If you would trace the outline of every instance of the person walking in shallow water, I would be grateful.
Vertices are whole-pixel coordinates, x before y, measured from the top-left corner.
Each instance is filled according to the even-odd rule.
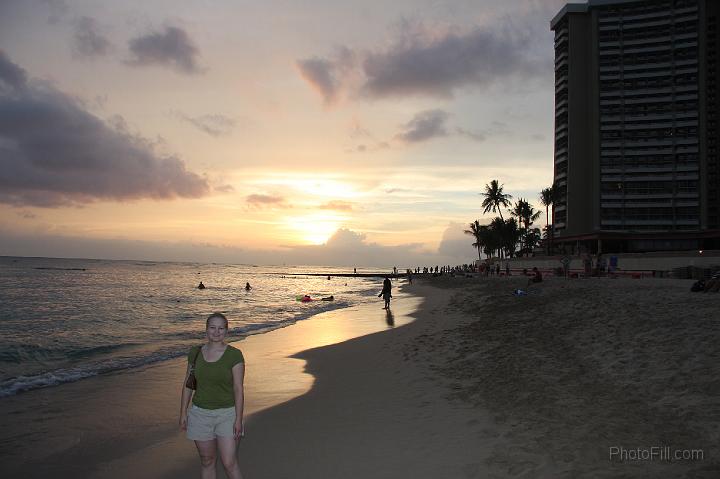
[[[213,313],[207,318],[206,325],[207,343],[192,348],[188,355],[188,365],[182,390],[179,425],[181,429],[186,431],[187,437],[195,442],[201,462],[201,478],[206,479],[214,479],[216,475],[216,466],[218,451],[228,479],[242,479],[237,459],[237,448],[240,438],[244,435],[243,422],[245,362],[242,352],[238,349],[225,343],[228,327],[227,318],[221,313]],[[195,379],[195,385],[189,381],[191,374]]]
[[[385,304],[384,309],[389,309],[390,303],[392,296],[391,292],[392,286],[390,279],[386,276],[383,283],[383,288],[381,292],[378,297],[382,296],[384,300]]]

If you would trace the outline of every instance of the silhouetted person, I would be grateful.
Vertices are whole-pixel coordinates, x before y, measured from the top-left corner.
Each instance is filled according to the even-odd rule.
[[[392,296],[391,292],[392,286],[390,279],[386,276],[383,283],[383,288],[381,292],[378,297],[382,296],[384,300],[385,304],[384,309],[389,309],[390,303]]]
[[[202,281],[201,281],[198,286],[197,288],[200,289],[204,289],[206,288]]]
[[[250,291],[252,288],[250,284],[248,283],[250,282],[246,282],[245,290],[248,291]]]

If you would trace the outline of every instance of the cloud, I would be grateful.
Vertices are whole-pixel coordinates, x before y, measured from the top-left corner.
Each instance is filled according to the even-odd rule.
[[[537,61],[526,55],[528,40],[527,36],[479,28],[463,34],[449,33],[435,38],[422,35],[411,35],[384,51],[368,55],[363,64],[363,69],[367,79],[361,91],[371,97],[407,96],[417,94],[440,97],[451,97],[456,89],[472,85],[476,87],[489,86],[503,79],[515,76],[532,77],[540,71]]]
[[[459,135],[464,136],[476,141],[481,142],[485,141],[487,138],[487,133],[483,131],[478,131],[474,132],[458,127],[457,126],[456,131]]]
[[[141,66],[156,65],[169,67],[181,73],[188,74],[197,74],[203,72],[198,63],[199,51],[190,37],[184,30],[178,27],[166,27],[163,32],[157,32],[138,37],[129,41],[129,48],[133,56],[127,63],[134,66]]]
[[[290,208],[290,207],[286,202],[285,198],[275,195],[255,194],[251,194],[246,197],[246,203],[251,206],[258,208],[275,206],[274,207]]]
[[[10,61],[3,55],[0,59],[0,79],[13,89],[0,90],[0,202],[14,205],[52,207],[83,204],[101,200],[121,201],[143,199],[197,198],[208,193],[209,188],[206,179],[187,170],[185,164],[177,157],[157,155],[150,141],[126,131],[121,118],[111,125],[85,110],[79,102],[49,85],[25,79],[22,69]]]
[[[47,4],[49,11],[49,15],[47,19],[47,24],[54,25],[60,22],[67,12],[68,8],[64,0],[41,0],[41,3]]]
[[[112,48],[111,43],[98,30],[97,22],[92,18],[84,16],[76,20],[75,27],[73,48],[76,56],[89,59],[106,55]]]
[[[297,65],[303,78],[314,88],[320,93],[326,104],[332,104],[336,99],[339,82],[334,74],[334,66],[330,61],[318,58],[311,58],[297,61]]]
[[[331,201],[327,203],[323,204],[317,208],[327,210],[346,211],[352,211],[353,207],[352,203],[344,201]]]
[[[403,126],[403,130],[395,137],[406,143],[416,143],[428,140],[435,137],[447,136],[447,131],[445,127],[445,123],[449,116],[445,111],[437,109],[435,110],[428,110],[417,113],[410,121]]]
[[[351,96],[372,99],[418,95],[443,98],[451,98],[458,89],[488,87],[514,79],[525,82],[546,72],[549,67],[533,51],[533,31],[526,31],[524,27],[515,28],[507,21],[498,21],[491,27],[486,26],[460,32],[456,29],[448,29],[443,33],[404,25],[390,46],[373,50],[357,51],[344,47],[345,57],[352,58],[353,62],[343,62],[335,58],[314,57],[298,61],[301,73],[311,86],[320,92],[327,104],[333,103],[346,89]],[[350,79],[360,78],[354,85]]]
[[[12,89],[20,89],[26,85],[27,77],[25,70],[12,62],[4,51],[0,49],[0,81]],[[0,92],[2,92],[2,86],[0,83]]]
[[[224,185],[219,185],[214,187],[213,190],[220,193],[231,193],[235,192],[235,188],[231,185],[227,184],[222,184]]]
[[[337,102],[340,96],[343,83],[347,78],[348,73],[351,71],[355,64],[355,53],[351,50],[345,47],[339,47],[331,59],[326,59],[315,56],[311,58],[298,60],[296,64],[300,74],[307,83],[321,95],[326,106],[332,105]]]
[[[237,122],[232,118],[219,114],[210,114],[193,117],[180,113],[176,113],[178,117],[194,126],[198,129],[214,137],[217,137],[229,135],[233,130]]]
[[[200,244],[188,242],[151,241],[120,239],[99,239],[42,234],[23,235],[0,229],[0,254],[11,256],[37,256],[114,259],[129,259],[155,261],[178,261],[213,262],[232,264],[297,265],[313,264],[331,266],[364,266],[390,269],[394,266],[401,268],[432,264],[459,264],[471,262],[477,255],[469,245],[467,252],[461,250],[458,256],[450,255],[455,250],[448,250],[444,253],[427,249],[422,244],[412,243],[388,246],[368,241],[365,234],[341,228],[323,245],[288,246],[281,248],[258,250],[245,249],[229,245]]]
[[[469,226],[458,223],[450,223],[444,232],[438,249],[438,253],[445,256],[456,257],[468,257],[468,263],[470,258],[473,258],[473,254],[477,257],[477,250],[471,246],[475,239],[463,233]]]
[[[472,131],[459,127],[458,126],[455,130],[458,135],[467,137],[475,141],[482,142],[493,136],[500,134],[507,134],[509,131],[506,124],[501,122],[493,121],[489,127],[483,130],[477,131]]]

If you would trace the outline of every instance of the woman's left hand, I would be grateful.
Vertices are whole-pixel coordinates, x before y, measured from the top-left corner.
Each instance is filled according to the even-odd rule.
[[[241,439],[244,435],[244,425],[242,419],[237,419],[234,424],[233,428],[234,438],[237,441]]]

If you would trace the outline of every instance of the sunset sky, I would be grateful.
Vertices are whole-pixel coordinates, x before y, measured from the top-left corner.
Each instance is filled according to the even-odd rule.
[[[527,198],[539,209],[538,192],[552,183],[553,105],[553,36],[548,23],[565,2],[552,0],[248,1],[124,1],[0,0],[0,255],[16,255],[205,261],[266,264],[421,265],[471,262],[477,256],[462,228],[475,219],[488,223],[493,215],[482,215],[480,191],[491,179],[498,179],[513,196]]]

